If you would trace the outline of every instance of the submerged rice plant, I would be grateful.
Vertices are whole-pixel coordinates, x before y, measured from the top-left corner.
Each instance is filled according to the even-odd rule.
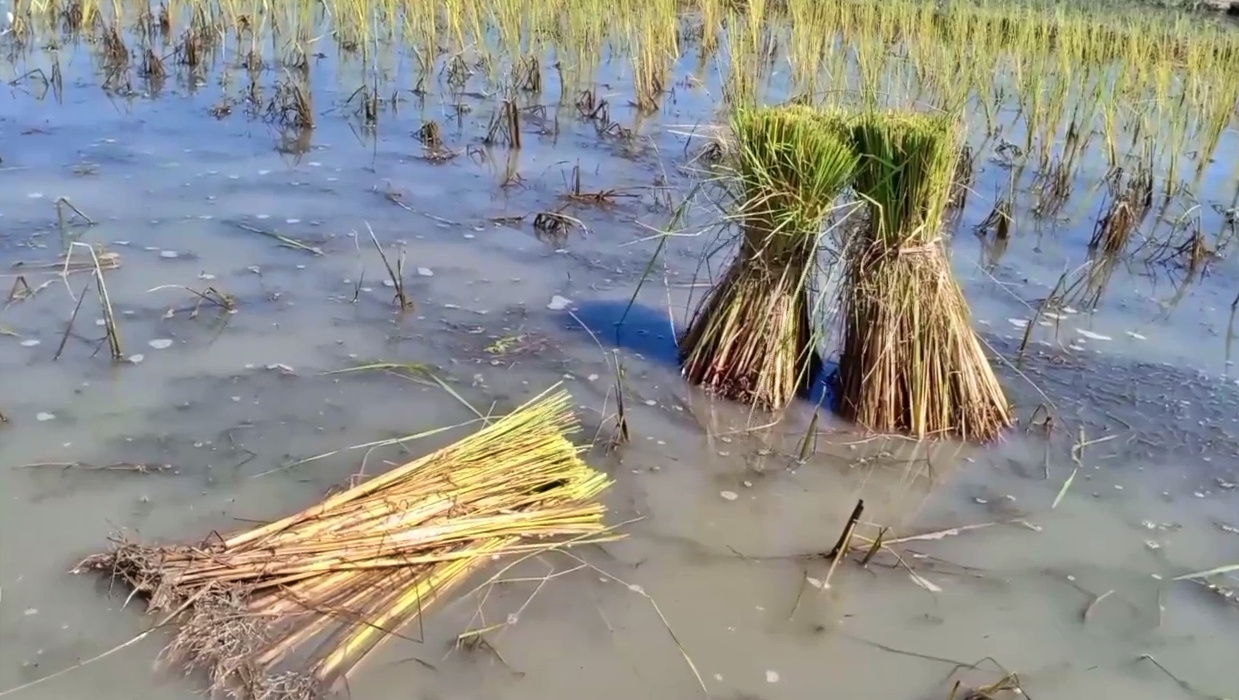
[[[837,379],[840,414],[878,432],[906,432],[918,437],[955,435],[967,439],[990,440],[1011,423],[1008,404],[971,325],[969,309],[952,272],[941,239],[959,151],[954,123],[946,117],[877,112],[858,117],[850,131],[859,157],[854,188],[868,204],[868,226],[849,241],[847,283],[843,292],[844,335]]]
[[[741,228],[739,252],[729,268],[700,304],[680,345],[685,377],[719,395],[773,409],[783,408],[812,377],[816,363],[811,318],[810,283],[823,222],[852,176],[857,160],[846,139],[842,119],[805,107],[783,107],[738,111],[732,120],[736,143],[731,158],[738,203],[734,214]]]

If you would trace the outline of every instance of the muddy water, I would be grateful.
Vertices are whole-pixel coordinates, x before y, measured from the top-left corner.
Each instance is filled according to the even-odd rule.
[[[6,292],[19,260],[36,295],[0,312],[0,409],[10,420],[0,431],[0,693],[36,681],[11,697],[190,698],[202,685],[150,667],[166,639],[161,631],[76,668],[138,635],[150,622],[94,582],[64,573],[119,528],[144,539],[193,538],[299,509],[361,468],[372,473],[403,453],[351,450],[290,467],[297,459],[469,420],[470,408],[440,390],[388,375],[326,375],[332,370],[378,359],[433,364],[474,406],[506,408],[559,380],[577,397],[585,440],[608,430],[608,350],[618,346],[627,368],[634,442],[620,453],[590,457],[618,479],[607,501],[631,538],[578,555],[591,566],[547,583],[510,582],[442,609],[366,663],[349,688],[359,698],[795,698],[946,698],[954,680],[983,686],[1014,670],[1031,696],[1157,698],[1239,695],[1239,610],[1205,587],[1173,577],[1239,561],[1239,388],[1225,349],[1229,307],[1238,279],[1233,261],[1221,261],[1169,309],[1175,291],[1139,269],[1118,271],[1097,313],[1042,317],[1017,368],[1024,326],[1065,269],[1082,263],[1095,205],[1080,203],[1077,222],[1042,231],[1022,224],[998,263],[980,263],[983,245],[967,231],[985,216],[1008,172],[986,160],[954,244],[955,263],[987,342],[1005,359],[999,368],[1026,424],[1038,405],[1050,406],[1058,428],[1047,438],[1034,429],[989,449],[938,446],[928,453],[900,441],[871,441],[823,413],[814,454],[802,465],[793,458],[813,407],[804,405],[779,427],[747,434],[745,410],[711,401],[682,385],[674,366],[674,329],[697,287],[703,236],[674,238],[617,336],[615,328],[657,244],[649,238],[691,183],[683,132],[713,117],[713,99],[688,90],[633,143],[600,137],[567,106],[559,120],[527,121],[517,183],[501,187],[509,155],[502,149],[432,164],[409,134],[425,119],[445,120],[442,106],[405,106],[368,135],[338,112],[324,115],[304,154],[288,155],[279,129],[235,115],[219,121],[207,116],[216,96],[169,87],[160,99],[107,100],[94,86],[83,57],[67,74],[63,105],[15,90],[0,103],[0,247]],[[54,201],[63,196],[98,224],[82,228],[69,216],[69,235],[120,254],[120,268],[105,274],[128,363],[108,361],[97,298],[89,291],[59,356],[58,347],[87,278],[32,268],[56,257],[62,241]],[[905,559],[841,565],[823,591],[828,566],[812,554],[829,549],[855,503],[864,498],[861,535],[952,532],[895,545]],[[586,225],[561,242],[537,237],[531,215],[560,207],[571,169],[578,164],[584,189],[628,193],[608,206],[574,205],[566,211]],[[369,229],[385,244],[407,243],[411,312],[395,314]],[[445,129],[448,147],[476,146],[493,105],[477,99],[461,127]],[[489,636],[492,651],[451,650],[455,634],[511,617],[517,622]],[[1201,191],[1206,230],[1217,230],[1232,193],[1223,186]],[[235,314],[202,303],[179,287],[214,288],[237,299]],[[579,563],[552,558],[509,573],[510,578],[538,577]],[[319,79],[318,104],[340,104],[351,91]],[[406,444],[420,454],[459,436],[456,432]],[[264,233],[282,233],[324,253],[288,248]],[[1196,690],[1186,689],[1141,655],[1147,654]],[[1073,456],[1071,444],[1081,430],[1091,444]],[[693,232],[712,218],[702,203]],[[1231,132],[1221,153],[1239,153]]]

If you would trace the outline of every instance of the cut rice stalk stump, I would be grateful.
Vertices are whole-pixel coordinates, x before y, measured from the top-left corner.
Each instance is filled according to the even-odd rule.
[[[838,409],[843,416],[877,432],[903,432],[918,437],[955,437],[984,441],[994,438],[1011,423],[1009,406],[971,324],[970,313],[943,246],[942,235],[958,150],[956,125],[942,116],[875,112],[856,118],[851,129],[853,142],[860,157],[854,186],[859,196],[868,202],[868,226],[849,241],[847,282],[843,294],[844,338],[837,377]]]
[[[251,530],[193,545],[152,546],[117,541],[112,551],[88,558],[74,572],[99,571],[124,581],[148,601],[148,613],[172,614],[179,627],[166,652],[169,659],[209,676],[211,688],[242,700],[313,700],[339,688],[348,673],[387,636],[415,619],[473,572],[499,556],[542,551],[567,544],[611,539],[602,520],[606,509],[595,498],[610,485],[609,478],[586,465],[566,436],[578,429],[566,391],[549,391],[470,437],[327,499],[292,516]]]
[[[732,120],[736,143],[732,154],[732,176],[740,202],[735,213],[741,229],[739,252],[723,276],[701,301],[680,344],[684,377],[725,398],[748,402],[765,409],[781,409],[812,380],[817,363],[813,330],[810,287],[824,220],[835,206],[836,198],[849,182],[857,159],[848,142],[843,119],[810,108],[797,106],[738,111]]]

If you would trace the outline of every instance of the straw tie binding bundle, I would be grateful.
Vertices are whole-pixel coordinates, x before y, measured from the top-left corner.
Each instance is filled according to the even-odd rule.
[[[906,432],[918,437],[931,436],[989,440],[1012,423],[1008,405],[971,324],[970,312],[941,243],[941,232],[950,196],[957,151],[954,124],[942,117],[894,113],[863,114],[851,127],[852,141],[860,156],[854,187],[868,204],[867,225],[849,240],[847,283],[842,294],[844,334],[836,383],[839,397],[837,408],[842,415],[878,432]]]
[[[732,120],[736,143],[730,154],[730,182],[739,201],[734,214],[741,230],[738,254],[696,310],[680,343],[683,373],[688,380],[717,395],[771,409],[781,409],[812,379],[818,364],[811,318],[810,284],[823,225],[841,191],[846,188],[856,164],[856,155],[848,143],[844,119],[809,108],[796,106],[737,111]]]
[[[192,545],[159,546],[120,542],[109,552],[88,558],[74,572],[99,571],[125,582],[148,601],[148,613],[161,613],[179,625],[164,657],[209,677],[211,689],[241,700],[313,700],[337,688],[351,670],[388,635],[414,620],[473,572],[502,555],[545,551],[570,544],[614,539],[603,523],[605,508],[595,499],[611,482],[580,459],[580,450],[565,437],[578,429],[566,391],[548,391],[470,437],[333,496],[292,516],[254,529]]]
[[[924,243],[910,244],[906,244],[899,247],[893,251],[895,256],[928,255],[942,252],[939,247],[942,241],[941,237],[937,237]]]

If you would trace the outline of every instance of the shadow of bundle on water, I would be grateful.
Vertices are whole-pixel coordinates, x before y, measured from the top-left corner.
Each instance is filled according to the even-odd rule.
[[[571,314],[562,311],[564,322],[576,332],[593,334],[599,343],[609,350],[616,349],[638,354],[649,360],[678,369],[679,361],[676,337],[681,330],[673,326],[672,319],[666,311],[627,301],[597,300],[580,302]]]
[[[684,329],[673,322],[666,309],[658,309],[638,303],[629,304],[628,300],[593,300],[578,303],[570,315],[567,311],[560,312],[566,326],[583,335],[591,334],[608,350],[618,350],[639,355],[648,360],[680,371],[680,361],[677,339]],[[833,377],[838,366],[835,357],[817,363],[813,377],[801,398],[814,405],[834,409],[836,395],[833,386]]]

